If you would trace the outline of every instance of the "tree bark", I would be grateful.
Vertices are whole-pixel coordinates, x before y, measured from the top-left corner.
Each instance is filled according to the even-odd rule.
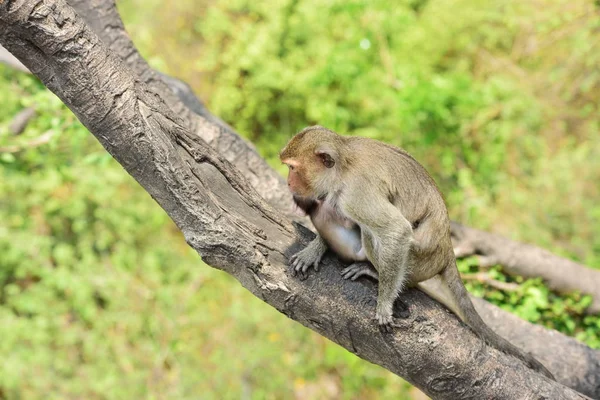
[[[139,53],[126,32],[114,1],[110,0],[68,0],[78,13],[85,18],[87,23],[109,48],[119,56],[147,86],[151,90],[160,94],[164,101],[175,114],[179,116],[190,131],[198,135],[226,159],[234,165],[265,200],[279,210],[286,210],[288,216],[292,216],[293,204],[290,197],[285,190],[271,190],[275,187],[286,187],[282,177],[267,164],[253,145],[243,139],[221,120],[209,113],[199,100],[194,96],[187,98],[188,105],[184,104],[169,86],[182,94],[181,85],[152,69]],[[196,101],[196,107],[189,107],[190,101]]]
[[[23,72],[29,72],[29,70],[15,57],[7,50],[2,47],[0,47],[0,62],[1,62]]]
[[[0,0],[0,42],[66,104],[119,163],[141,184],[182,230],[187,241],[209,265],[224,270],[238,279],[248,290],[289,317],[325,336],[363,358],[380,365],[403,377],[435,399],[478,398],[510,399],[524,398],[578,399],[586,396],[600,397],[600,354],[561,334],[508,317],[485,302],[477,303],[483,315],[494,313],[497,321],[508,325],[511,340],[529,350],[545,364],[565,386],[547,379],[527,368],[517,360],[486,345],[453,315],[423,293],[412,289],[400,295],[400,302],[410,305],[408,318],[396,318],[397,327],[393,334],[381,334],[373,320],[376,301],[375,285],[368,281],[352,282],[341,279],[339,261],[328,258],[322,270],[302,281],[291,275],[286,265],[288,257],[309,241],[312,235],[307,229],[288,220],[263,200],[248,181],[223,157],[203,140],[164,100],[164,95],[149,86],[106,46],[64,0]],[[204,125],[214,130],[217,123],[207,119]],[[561,349],[549,348],[547,342]]]

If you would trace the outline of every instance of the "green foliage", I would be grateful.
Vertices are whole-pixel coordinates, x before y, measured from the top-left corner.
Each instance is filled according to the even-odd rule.
[[[583,296],[579,293],[573,293],[559,296],[544,286],[541,278],[531,279],[525,279],[519,276],[508,276],[502,273],[501,267],[497,266],[485,271],[490,280],[506,283],[518,283],[516,289],[511,291],[496,289],[484,283],[475,281],[469,281],[465,283],[469,291],[478,297],[482,297],[504,309],[513,313],[524,319],[559,331],[577,338],[593,348],[600,348],[600,317],[585,315],[585,309],[590,305],[592,300],[590,296]],[[461,274],[471,274],[479,271],[477,257],[471,257],[457,261]]]
[[[429,169],[444,191],[453,218],[543,246],[594,267],[600,267],[600,116],[600,76],[596,70],[600,53],[598,22],[586,2],[452,0],[444,2],[405,0],[395,3],[359,0],[251,2],[247,0],[179,1],[166,6],[157,0],[123,0],[118,2],[129,31],[150,63],[193,84],[214,112],[256,143],[264,156],[277,167],[276,153],[295,131],[315,122],[347,134],[364,135],[405,147]],[[409,398],[409,385],[283,317],[251,295],[226,275],[202,265],[158,206],[107,154],[54,96],[35,79],[0,66],[0,357],[0,398],[239,398],[247,395],[252,398]],[[506,276],[496,267],[487,272],[493,280],[521,284],[517,290],[502,291],[470,281],[469,290],[531,321],[560,330],[596,348],[600,347],[598,318],[582,314],[590,299],[576,294],[558,297],[538,281]],[[38,112],[23,134],[14,137],[7,129],[15,113],[32,105]],[[462,272],[477,272],[474,259],[459,262]],[[31,141],[50,132],[49,142],[32,148]]]
[[[600,196],[600,163],[597,143],[600,139],[597,105],[600,100],[600,91],[588,89],[598,84],[592,61],[586,68],[584,60],[596,60],[596,42],[589,39],[598,23],[576,4],[549,2],[542,12],[533,3],[505,2],[494,5],[484,1],[454,0],[433,6],[429,3],[399,2],[392,7],[385,1],[351,1],[310,2],[294,0],[273,3],[241,0],[216,2],[188,24],[202,44],[202,54],[190,65],[204,74],[208,101],[212,110],[258,144],[261,153],[277,167],[277,152],[293,133],[310,124],[321,124],[343,133],[367,136],[405,147],[431,171],[445,193],[454,218],[545,246],[560,246],[567,255],[599,267],[600,233],[596,199]],[[536,51],[525,45],[525,41],[541,42],[558,41],[561,47],[575,46],[578,50],[573,71],[549,62],[559,57],[553,50]],[[566,101],[559,97],[567,88],[564,81],[574,83]],[[541,34],[530,33],[532,18]],[[581,28],[568,36],[575,23]],[[532,202],[532,192],[543,198]],[[559,55],[570,60],[570,51]],[[525,224],[539,229],[520,229]],[[593,244],[585,249],[581,242]],[[506,220],[507,213],[516,217]]]

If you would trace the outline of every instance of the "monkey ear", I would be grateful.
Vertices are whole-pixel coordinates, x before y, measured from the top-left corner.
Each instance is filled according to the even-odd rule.
[[[335,164],[336,163],[335,156],[335,152],[324,149],[319,149],[314,152],[326,168],[332,168]]]

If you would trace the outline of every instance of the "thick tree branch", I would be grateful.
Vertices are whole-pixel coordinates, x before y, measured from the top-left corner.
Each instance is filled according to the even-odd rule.
[[[69,0],[70,4],[85,18],[92,28],[110,48],[120,56],[147,84],[150,89],[160,94],[169,106],[184,122],[187,127],[198,134],[227,159],[234,164],[268,202],[294,220],[307,222],[292,213],[293,206],[282,179],[258,154],[252,144],[243,140],[224,122],[210,113],[187,84],[177,79],[153,70],[141,56],[127,34],[113,0]],[[457,257],[478,254],[483,263],[504,265],[506,273],[530,277],[542,277],[552,289],[562,292],[579,291],[592,296],[594,300],[588,312],[594,314],[600,312],[600,273],[575,262],[554,255],[540,248],[515,242],[505,238],[467,227],[455,222],[452,226],[452,232],[457,244]],[[0,47],[0,61],[19,69],[28,72],[27,68],[6,50]]]
[[[600,271],[594,270],[570,260],[555,255],[541,248],[527,244],[517,242],[504,237],[465,226],[452,221],[451,228],[457,258],[476,254],[480,256],[483,266],[501,265],[508,274],[524,276],[529,278],[542,277],[549,288],[560,293],[580,291],[593,297],[593,302],[587,311],[594,314],[600,313]]]
[[[321,271],[302,282],[291,276],[286,266],[287,258],[312,236],[306,229],[290,223],[263,201],[237,170],[202,140],[167,105],[156,91],[150,89],[108,49],[63,0],[0,1],[0,42],[56,93],[122,166],[150,193],[182,230],[188,243],[211,265],[231,273],[250,291],[289,317],[329,338],[365,359],[383,366],[413,383],[434,398],[529,398],[576,399],[584,396],[560,384],[547,380],[507,355],[487,346],[451,314],[420,291],[410,290],[400,296],[400,300],[410,305],[410,317],[396,320],[398,326],[393,335],[380,334],[372,318],[375,312],[376,290],[370,282],[343,281],[339,273],[339,262],[328,259]],[[536,335],[535,340],[528,339],[527,346],[561,381],[582,392],[596,397],[600,395],[600,354],[562,335],[519,321],[513,326],[525,336]],[[568,357],[531,342],[546,343],[551,337],[560,349],[569,349]],[[488,305],[483,305],[484,311],[496,312]],[[518,335],[514,343],[521,345]]]
[[[550,362],[547,358],[541,359],[562,384],[576,389],[595,399],[600,399],[600,388],[598,374],[600,370],[600,352],[592,350],[593,352],[581,351],[588,348],[574,340],[565,341],[563,335],[556,331],[546,329],[540,326],[531,324],[479,298],[472,298],[477,310],[485,321],[498,333],[504,337],[510,337],[512,342],[519,347],[525,348],[534,355],[550,352],[556,353]],[[527,337],[521,336],[524,332],[529,332]],[[569,372],[572,368],[578,372]]]
[[[293,207],[282,180],[258,155],[255,148],[249,143],[240,138],[226,123],[212,115],[195,95],[189,86],[177,79],[153,70],[141,56],[127,35],[113,0],[70,0],[70,2],[87,21],[95,31],[147,84],[149,88],[160,94],[172,110],[181,117],[187,127],[198,134],[236,166],[262,196],[274,206],[296,221],[308,222],[293,214]],[[478,254],[483,263],[503,265],[506,273],[528,277],[542,277],[551,289],[564,293],[574,291],[580,291],[593,297],[593,302],[587,311],[591,314],[600,313],[600,273],[575,262],[554,255],[538,247],[519,243],[502,237],[464,226],[458,223],[452,223],[452,232],[456,241],[457,257]],[[26,67],[7,51],[0,46],[0,61],[24,71],[28,71]]]
[[[254,146],[243,139],[238,135],[224,122],[207,112],[202,112],[199,107],[191,108],[182,102],[169,88],[162,75],[153,70],[139,53],[126,32],[114,1],[110,0],[68,0],[78,13],[84,17],[92,29],[112,51],[119,55],[141,80],[146,83],[148,88],[161,96],[163,100],[175,114],[179,116],[186,127],[191,131],[198,135],[226,159],[237,167],[259,194],[273,206],[280,210],[286,210],[286,215],[292,215],[293,205],[290,198],[285,191],[273,191],[271,187],[284,186],[283,178],[268,165],[264,159],[259,155]],[[202,108],[202,104],[196,99]]]

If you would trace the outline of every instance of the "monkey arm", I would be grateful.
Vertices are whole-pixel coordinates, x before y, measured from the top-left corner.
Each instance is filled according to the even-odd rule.
[[[378,270],[392,264],[406,265],[405,260],[413,240],[413,232],[411,224],[397,207],[389,202],[385,196],[357,189],[348,192],[340,201],[340,205],[343,212],[360,226],[363,244],[368,258]]]

